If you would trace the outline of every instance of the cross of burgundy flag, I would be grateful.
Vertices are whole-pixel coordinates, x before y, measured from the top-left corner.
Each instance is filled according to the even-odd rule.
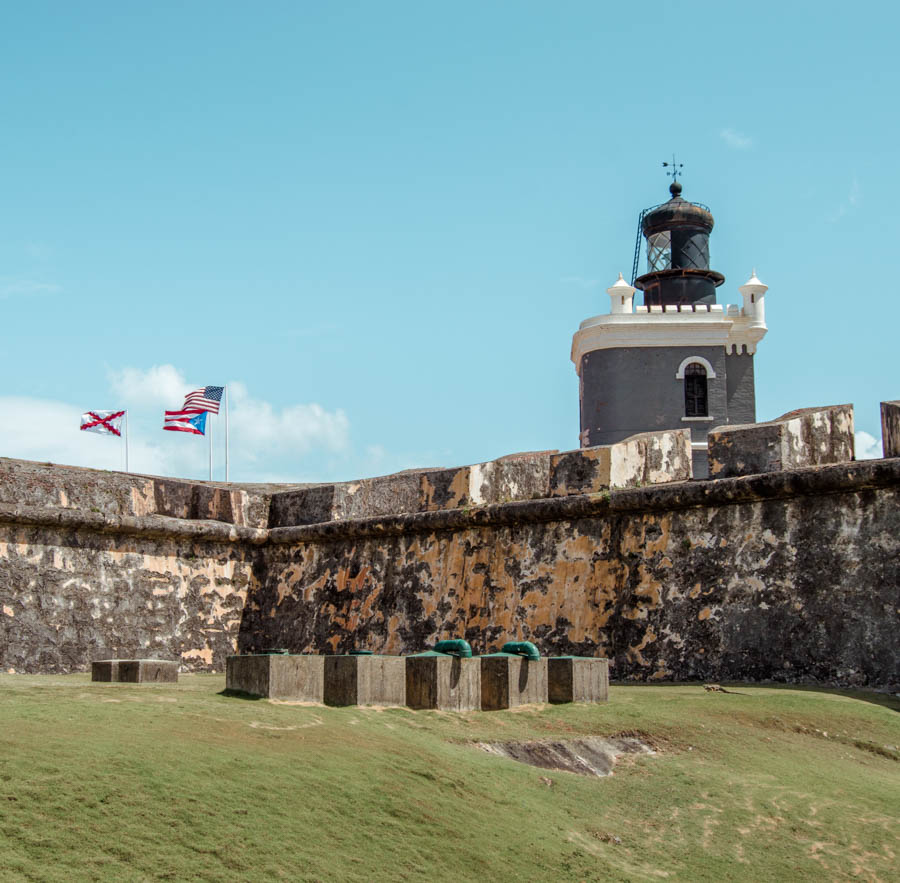
[[[99,410],[85,412],[81,417],[80,430],[104,434],[108,434],[121,437],[121,424],[125,411]]]
[[[206,411],[195,409],[185,409],[180,411],[165,411],[163,430],[186,432],[194,434],[205,435],[206,421]]]
[[[207,386],[188,393],[183,404],[183,410],[193,409],[207,411],[218,415],[220,405],[224,391],[224,387],[218,386]]]

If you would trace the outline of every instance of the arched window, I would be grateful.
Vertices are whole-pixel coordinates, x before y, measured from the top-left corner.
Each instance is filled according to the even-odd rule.
[[[684,369],[685,417],[701,417],[708,416],[708,401],[707,372],[705,367],[697,362],[691,362]]]

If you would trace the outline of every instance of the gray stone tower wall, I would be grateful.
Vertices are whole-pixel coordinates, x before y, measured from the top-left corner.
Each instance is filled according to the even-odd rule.
[[[611,444],[638,433],[666,429],[691,429],[693,442],[705,442],[709,428],[730,422],[729,396],[739,402],[740,422],[753,422],[753,418],[746,419],[748,389],[750,414],[754,411],[752,356],[727,356],[722,346],[698,346],[694,347],[637,347],[595,350],[584,355],[581,364],[581,430],[582,446]],[[693,356],[702,357],[711,364],[716,376],[708,378],[708,399],[710,419],[684,419],[684,382],[675,376],[684,359]],[[736,378],[733,391],[729,382],[729,359],[735,359]]]
[[[727,421],[721,421],[733,424],[756,423],[755,400],[754,359],[753,354],[727,354],[725,358],[727,374]]]

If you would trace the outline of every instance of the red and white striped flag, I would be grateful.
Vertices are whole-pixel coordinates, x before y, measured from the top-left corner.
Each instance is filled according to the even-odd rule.
[[[220,405],[224,391],[224,387],[216,386],[207,386],[188,393],[183,404],[183,410],[193,409],[207,411],[218,415]]]
[[[163,430],[186,432],[194,434],[205,435],[206,421],[206,411],[195,409],[189,409],[178,411],[165,411]]]

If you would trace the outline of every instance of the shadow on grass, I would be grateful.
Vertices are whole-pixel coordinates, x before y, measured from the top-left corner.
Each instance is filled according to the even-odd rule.
[[[764,682],[720,681],[719,685],[732,692],[738,692],[743,688],[753,688],[830,694],[878,705],[900,713],[900,699],[893,693],[876,691],[863,688],[841,687],[831,687],[815,684],[795,684]],[[657,687],[696,687],[701,692],[709,681],[685,681],[647,682],[611,680],[610,687]]]
[[[265,697],[259,695],[253,694],[238,690],[227,688],[217,693],[217,695],[229,698],[233,698],[252,701],[257,701],[265,699]]]
[[[896,712],[900,712],[900,700],[894,695],[890,693],[883,693],[865,689],[823,687],[814,685],[802,685],[772,684],[770,685],[759,685],[774,689],[826,693],[843,696],[852,699],[882,706]]]

